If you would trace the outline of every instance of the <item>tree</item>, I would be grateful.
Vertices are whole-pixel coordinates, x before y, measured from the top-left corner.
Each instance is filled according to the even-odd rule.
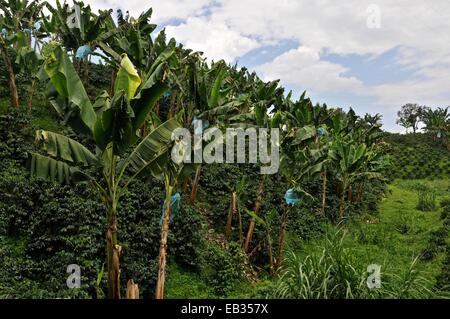
[[[439,139],[446,140],[449,135],[450,127],[450,116],[449,107],[445,108],[438,108],[435,110],[430,109],[423,112],[422,117],[422,121],[424,122],[425,126],[424,130],[433,134],[435,139]]]
[[[409,103],[405,105],[401,107],[401,109],[397,114],[398,117],[396,123],[406,128],[406,129],[411,128],[413,129],[413,133],[415,133],[418,128],[418,124],[420,123],[421,117],[426,108],[425,106],[420,106],[417,104],[413,104]]]
[[[162,124],[145,137],[138,143],[139,137],[135,135],[154,105],[167,88],[162,79],[167,63],[165,59],[160,59],[144,77],[143,81],[126,55],[122,56],[113,97],[104,92],[96,99],[95,108],[91,102],[82,83],[69,58],[59,44],[52,42],[42,49],[45,60],[44,68],[49,80],[48,85],[53,92],[50,101],[56,110],[78,134],[80,138],[86,138],[97,147],[95,154],[87,147],[72,139],[62,135],[45,131],[38,131],[36,139],[45,155],[32,153],[31,172],[38,177],[47,178],[61,182],[87,182],[91,184],[106,207],[107,213],[106,244],[107,248],[108,298],[120,298],[120,259],[121,247],[118,243],[117,209],[121,197],[129,185],[151,167],[161,157],[165,155],[172,145],[172,132],[180,125],[173,119]],[[133,173],[129,174],[130,169]]]
[[[168,155],[168,151],[164,155],[160,156],[158,160],[150,167],[150,174],[163,181],[165,186],[165,196],[163,220],[161,228],[161,234],[158,264],[158,272],[155,296],[156,299],[164,299],[165,275],[168,240],[171,211],[172,211],[171,200],[173,192],[180,181],[191,173],[192,165],[184,165],[182,162],[178,164],[173,161]]]
[[[14,67],[8,52],[9,43],[6,40],[1,34],[0,37],[0,52],[6,68],[8,75],[8,79],[10,92],[11,106],[18,108],[20,105],[18,92],[15,75]]]
[[[0,16],[0,28],[2,32],[0,34],[0,52],[8,74],[11,103],[13,107],[19,107],[20,103],[16,80],[16,73],[14,69],[13,61],[11,56],[9,50],[13,50],[17,56],[21,48],[31,48],[31,31],[34,27],[35,22],[38,18],[41,12],[43,5],[39,1],[17,0],[0,0],[0,10],[2,13]]]
[[[376,152],[373,148],[368,148],[366,144],[357,141],[352,139],[346,139],[338,136],[335,139],[330,150],[330,157],[333,162],[336,173],[336,177],[340,183],[339,219],[342,221],[345,215],[345,197],[346,193],[354,183],[362,178],[369,179],[379,179],[383,177],[376,169],[380,154]],[[347,199],[351,200],[349,195]]]
[[[207,65],[203,63],[192,65],[195,67],[194,72],[193,87],[195,94],[197,104],[195,106],[198,119],[197,120],[202,122],[202,127],[207,120],[210,125],[215,124],[218,116],[232,113],[232,112],[236,113],[237,109],[232,105],[228,104],[230,90],[223,87],[225,79],[228,74],[227,68],[224,62],[222,61],[212,64],[211,69],[207,69]],[[195,202],[197,194],[197,190],[200,179],[201,169],[201,164],[197,164],[195,175],[190,196],[189,203],[192,204]]]

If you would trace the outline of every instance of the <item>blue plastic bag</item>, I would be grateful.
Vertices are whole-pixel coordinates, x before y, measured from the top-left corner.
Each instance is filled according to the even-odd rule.
[[[34,29],[38,31],[42,28],[43,24],[44,23],[40,20],[36,22],[35,21],[34,28]]]
[[[83,59],[87,57],[91,52],[91,49],[89,45],[84,45],[80,47],[79,47],[76,52],[76,58],[79,59]]]
[[[299,203],[300,201],[296,192],[294,188],[292,188],[287,190],[284,196],[285,202],[286,200],[287,205],[293,206]]]
[[[320,126],[317,130],[317,132],[319,136],[323,136],[327,134],[327,130],[325,128],[321,127]]]
[[[195,116],[194,117],[194,118],[191,125],[193,127],[195,136],[196,135],[201,135],[209,126],[209,121],[200,119]]]
[[[170,224],[172,221],[174,216],[177,215],[180,209],[180,207],[181,195],[178,193],[175,194],[171,196],[171,201],[170,205],[171,209],[170,214]],[[164,199],[162,206],[162,217],[161,215],[160,225],[162,225],[163,224],[165,207],[165,201]]]
[[[7,36],[8,32],[4,27],[1,31],[2,35]]]

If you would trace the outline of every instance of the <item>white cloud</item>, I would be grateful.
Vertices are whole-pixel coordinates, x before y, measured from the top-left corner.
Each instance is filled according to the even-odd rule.
[[[264,77],[271,80],[276,79],[282,79],[283,83],[293,85],[307,90],[313,92],[318,92],[359,91],[363,89],[362,82],[353,77],[349,77],[345,75],[349,70],[340,65],[325,61],[321,61],[319,51],[310,48],[302,46],[297,49],[291,50],[275,58],[272,62],[261,65],[256,69],[264,74]]]
[[[222,59],[232,63],[235,58],[243,55],[258,46],[258,42],[248,37],[243,36],[237,32],[232,30],[227,26],[208,19],[207,18],[187,18],[187,22],[177,26],[169,26],[165,28],[168,36],[173,37],[182,42],[188,47],[197,51],[203,51],[209,59],[219,60]]]

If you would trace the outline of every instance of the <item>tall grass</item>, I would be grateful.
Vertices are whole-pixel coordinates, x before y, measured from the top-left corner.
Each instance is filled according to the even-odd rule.
[[[430,288],[432,284],[423,277],[417,269],[418,258],[415,258],[406,270],[398,274],[381,273],[381,287],[370,289],[367,284],[368,275],[367,270],[368,265],[364,265],[355,258],[350,249],[344,246],[345,233],[338,231],[327,235],[326,241],[320,252],[311,254],[303,258],[293,252],[288,252],[281,274],[271,297],[291,299],[359,299],[382,298],[422,298],[434,296]]]
[[[418,195],[418,202],[417,209],[423,211],[431,211],[435,210],[437,206],[436,203],[436,193],[434,190],[430,189],[424,185],[420,184],[416,186],[416,190]]]
[[[362,298],[369,297],[370,293],[366,283],[366,277],[365,270],[352,255],[348,249],[345,249],[343,244],[344,236],[339,231],[335,233],[327,235],[325,245],[320,253],[312,254],[303,259],[293,252],[288,253],[286,259],[285,266],[279,279],[275,293],[275,297],[280,298],[309,299],[323,299]]]

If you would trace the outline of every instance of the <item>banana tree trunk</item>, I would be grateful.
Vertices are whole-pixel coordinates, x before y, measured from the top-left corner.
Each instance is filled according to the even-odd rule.
[[[35,93],[37,81],[35,80],[37,79],[33,79],[32,82],[29,94],[28,101],[28,110],[31,111],[33,102],[33,98]]]
[[[361,183],[358,188],[358,190],[356,196],[356,201],[358,204],[361,203],[362,199],[363,188],[363,184]]]
[[[108,222],[106,234],[107,248],[107,260],[108,282],[108,299],[120,299],[120,259],[121,247],[118,243],[117,236],[117,218],[115,208],[110,208],[108,215]]]
[[[19,98],[18,91],[15,78],[15,75],[12,62],[8,54],[6,46],[2,43],[0,43],[0,49],[3,61],[4,61],[5,67],[8,74],[9,86],[10,91],[11,105],[14,107],[18,108],[20,104],[19,102]]]
[[[327,174],[325,170],[322,174],[322,207],[321,211],[323,215],[325,215],[326,205],[326,201],[327,193],[326,195],[327,187]]]
[[[276,272],[281,268],[283,260],[285,242],[286,230],[288,219],[289,207],[285,205],[280,228],[280,234],[279,239],[277,256],[276,260],[275,271]]]
[[[275,274],[274,267],[274,263],[272,249],[272,241],[270,233],[270,231],[268,228],[267,233],[267,242],[268,246],[269,264],[269,270],[271,275],[273,275]]]
[[[177,110],[177,95],[175,91],[171,93],[172,94],[170,102],[170,106],[168,114],[168,119],[174,118]]]
[[[231,198],[230,206],[228,215],[226,228],[225,231],[225,236],[226,240],[229,240],[231,234],[232,226],[232,221],[233,217],[237,212],[237,196],[236,192],[233,192]]]
[[[342,221],[344,217],[345,211],[345,195],[346,189],[343,185],[341,192],[340,200],[339,213],[339,217],[340,221]]]
[[[160,102],[158,101],[155,106],[155,113],[159,118],[160,116]]]
[[[351,203],[352,203],[353,198],[352,194],[353,195],[352,187],[350,185],[348,188],[348,202]]]
[[[197,194],[198,185],[200,180],[201,172],[201,165],[197,165],[196,170],[194,181],[192,187],[191,196],[190,194],[189,204],[192,205],[195,203]]]
[[[112,96],[114,95],[115,81],[116,83],[117,72],[114,68],[111,73],[110,86],[109,92],[110,96]]]
[[[155,299],[164,299],[165,270],[166,266],[167,246],[169,229],[170,217],[170,212],[171,208],[170,207],[171,201],[172,187],[166,185],[166,197],[164,213],[163,222],[161,231],[161,235],[159,257],[159,262],[158,275],[156,288]]]
[[[243,244],[244,243],[243,232],[242,216],[239,207],[239,203],[237,203],[238,223],[239,221],[239,243],[241,248]]]
[[[262,175],[260,179],[258,193],[257,198],[255,203],[254,212],[256,215],[258,214],[260,209],[261,203],[263,199],[265,187],[265,176],[267,175]],[[256,223],[255,219],[251,219],[248,230],[246,240],[244,244],[244,252],[247,253],[249,248],[250,243],[252,240],[253,235]]]
[[[89,83],[89,71],[90,57],[86,57],[86,59],[81,62],[83,65],[83,74],[84,84],[86,87]]]
[[[137,284],[136,285],[132,279],[130,279],[127,283],[127,291],[126,295],[127,299],[140,299],[139,294],[139,288]]]

